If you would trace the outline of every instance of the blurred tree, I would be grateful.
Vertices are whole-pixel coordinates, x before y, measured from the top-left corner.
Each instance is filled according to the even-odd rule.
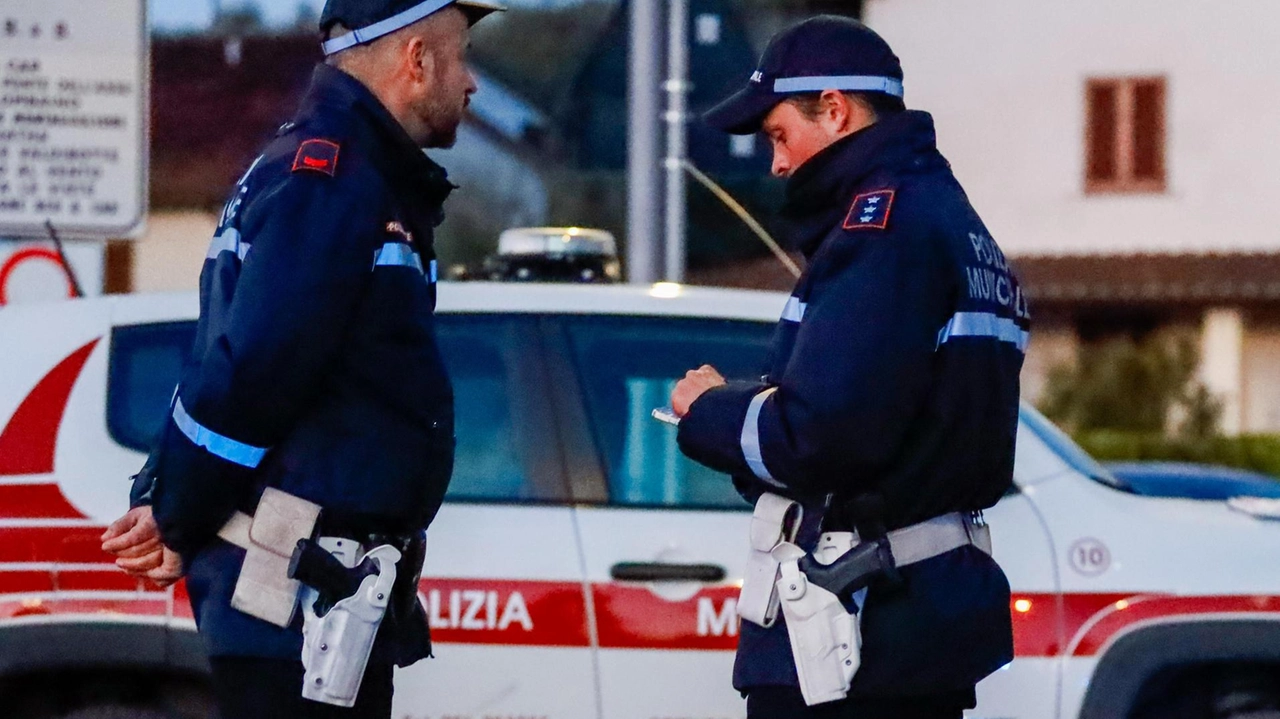
[[[1104,430],[1163,433],[1172,428],[1180,436],[1193,439],[1217,435],[1221,405],[1194,377],[1199,361],[1194,337],[1187,333],[1154,334],[1139,342],[1129,338],[1118,338],[1082,347],[1074,364],[1055,367],[1050,373],[1046,395],[1041,408],[1047,416],[1076,433]]]
[[[209,33],[216,36],[229,37],[244,37],[260,34],[266,29],[260,8],[255,4],[248,4],[229,8],[221,7],[215,7],[217,13],[210,28]]]
[[[297,6],[295,17],[293,24],[293,31],[302,34],[316,34],[319,20],[319,13],[313,5],[305,2],[299,2]]]

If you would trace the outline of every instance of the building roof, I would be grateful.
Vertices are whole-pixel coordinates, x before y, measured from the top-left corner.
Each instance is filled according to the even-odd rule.
[[[276,130],[292,114],[320,55],[315,37],[299,36],[254,36],[239,40],[194,36],[153,39],[151,50],[151,207],[158,209],[202,207],[213,208],[223,204],[231,187]]]
[[[1280,253],[1234,253],[1230,254],[1149,254],[1052,257],[1026,257],[1014,259],[1013,264],[1033,303],[1044,304],[1202,305],[1216,303],[1280,303]]]
[[[1034,307],[1133,306],[1200,306],[1219,303],[1238,304],[1280,304],[1280,253],[1253,253],[1249,254],[1160,254],[1057,257],[1023,257],[1010,260]],[[690,283],[731,287],[788,291],[795,281],[776,259],[771,256],[689,272]]]
[[[240,39],[194,36],[157,37],[152,43],[151,120],[151,207],[158,209],[219,207],[240,175],[285,120],[291,118],[321,56],[316,39],[309,35],[255,35]],[[489,75],[477,75],[483,92],[474,97],[467,123],[498,140],[505,149],[537,148],[548,118]]]

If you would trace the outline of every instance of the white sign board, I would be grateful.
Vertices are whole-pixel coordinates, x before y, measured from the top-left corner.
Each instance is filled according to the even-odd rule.
[[[144,0],[0,0],[0,237],[47,237],[46,222],[51,222],[62,236],[91,238],[128,237],[140,233],[146,212],[148,59]]]

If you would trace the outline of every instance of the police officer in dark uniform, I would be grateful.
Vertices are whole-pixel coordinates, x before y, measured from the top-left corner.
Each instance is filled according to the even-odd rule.
[[[995,504],[1011,485],[1019,396],[1019,374],[1028,337],[1029,314],[1017,280],[937,148],[931,115],[905,110],[900,62],[882,38],[855,20],[823,16],[784,31],[772,40],[748,86],[705,115],[709,124],[738,135],[764,131],[774,144],[774,173],[789,178],[782,217],[788,242],[809,261],[777,327],[767,373],[760,381],[726,381],[708,365],[688,373],[672,394],[680,446],[690,458],[729,474],[750,502],[767,492],[793,499],[805,509],[795,544],[810,552],[826,532],[857,531],[857,542],[892,541],[903,528],[932,525],[953,515],[973,538],[985,529],[976,513]],[[958,717],[975,703],[975,683],[1013,659],[1009,586],[1000,569],[976,539],[930,558],[883,572],[861,595],[840,598],[861,619],[861,663],[844,700],[805,705],[784,618],[767,628],[743,621],[733,683],[746,696],[749,717]]]
[[[165,585],[185,576],[195,618],[211,659],[215,694],[223,717],[390,716],[393,665],[405,666],[430,654],[426,620],[415,593],[425,530],[441,504],[453,468],[453,392],[436,344],[434,327],[437,269],[432,236],[453,185],[422,148],[451,146],[475,83],[464,62],[470,25],[499,7],[474,0],[328,0],[321,19],[325,55],[294,119],[285,124],[240,180],[222,216],[202,271],[197,340],[171,404],[169,420],[131,494],[133,509],[104,534],[104,548],[117,554],[120,566]],[[219,535],[235,513],[253,514],[268,487],[320,506],[316,535],[350,539],[366,549],[387,543],[401,552],[396,584],[354,707],[346,708],[302,699],[301,619],[281,628],[231,607],[231,601],[247,552]]]

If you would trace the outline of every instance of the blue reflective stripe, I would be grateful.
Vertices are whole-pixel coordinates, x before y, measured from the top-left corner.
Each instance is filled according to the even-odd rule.
[[[805,77],[779,78],[774,82],[774,92],[779,93],[808,92],[821,92],[827,90],[858,91],[871,91],[882,92],[899,97],[904,97],[904,90],[902,81],[890,77],[872,76],[807,76]]]
[[[451,4],[455,0],[427,0],[391,17],[363,28],[357,29],[323,43],[322,48],[325,55],[330,55],[360,44],[366,43],[406,27]]]
[[[796,322],[801,322],[807,309],[807,303],[802,302],[796,297],[792,296],[788,300],[784,308],[781,318],[783,321]]]
[[[438,265],[437,260],[434,259],[429,262],[429,281],[435,284],[438,280]]]
[[[939,332],[937,344],[939,346],[956,337],[987,337],[1014,344],[1019,350],[1025,352],[1029,339],[1029,332],[1018,326],[1013,320],[990,313],[976,312],[957,312]]]
[[[384,244],[375,254],[374,267],[396,266],[403,267],[409,267],[415,269],[420,273],[424,272],[423,265],[421,259],[411,246],[405,243],[398,243],[393,242]]]
[[[759,418],[765,401],[778,389],[774,387],[765,390],[755,396],[749,406],[741,434],[740,443],[746,461],[751,470],[759,479],[778,487],[785,486],[774,478],[768,470],[764,463],[761,450],[759,434]]]
[[[251,243],[241,242],[241,236],[238,230],[234,228],[227,228],[214,237],[206,254],[206,259],[215,259],[223,252],[234,252],[242,262],[251,248]]]
[[[188,415],[179,397],[175,402],[172,416],[177,426],[192,443],[207,450],[212,454],[227,461],[249,468],[256,468],[266,454],[267,449],[255,447],[223,436],[201,425]]]

